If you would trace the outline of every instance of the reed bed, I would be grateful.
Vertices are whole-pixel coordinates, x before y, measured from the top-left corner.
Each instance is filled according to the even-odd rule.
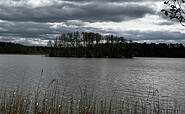
[[[5,89],[1,91],[0,100],[0,114],[185,114],[184,104],[179,104],[176,100],[172,100],[167,96],[163,96],[163,97],[158,94],[158,90],[153,90],[149,92],[150,94],[143,96],[133,95],[131,96],[127,95],[123,95],[123,97],[117,97],[115,92],[109,97],[97,96],[94,92],[89,90],[87,86],[83,88],[79,87],[79,94],[68,93],[66,89],[61,90],[61,89],[58,85],[58,81],[54,78],[49,84],[46,90],[41,90],[39,87],[39,83],[34,92],[25,92],[20,90],[19,88],[11,90],[7,90]]]

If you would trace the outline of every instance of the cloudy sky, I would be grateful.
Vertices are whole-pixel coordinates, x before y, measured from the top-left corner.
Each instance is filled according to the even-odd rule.
[[[170,42],[175,43],[179,42],[181,43],[185,43],[185,27],[182,27],[178,22],[170,20],[163,15],[160,11],[164,6],[163,4],[164,0],[0,0],[0,41],[12,42],[19,43],[25,45],[46,45],[47,41],[54,38],[58,35],[62,33],[74,32],[77,31],[82,32],[87,31],[97,32],[103,34],[114,34],[118,36],[123,36],[127,39],[139,42],[157,42],[155,43],[163,42],[168,43]]]

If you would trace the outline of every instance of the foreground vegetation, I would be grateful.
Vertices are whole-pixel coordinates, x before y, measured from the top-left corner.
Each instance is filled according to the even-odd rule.
[[[25,92],[18,89],[13,89],[1,91],[0,102],[0,114],[184,114],[185,112],[184,105],[172,100],[167,97],[161,97],[159,94],[157,89],[148,92],[148,94],[144,94],[140,96],[135,94],[131,95],[124,95],[121,97],[116,96],[116,93],[112,93],[111,97],[106,97],[98,96],[91,90],[86,87],[84,88],[79,88],[78,94],[68,93],[66,89],[61,90],[61,89],[58,85],[58,81],[55,79],[51,81],[46,90],[39,89],[39,83],[34,92]]]

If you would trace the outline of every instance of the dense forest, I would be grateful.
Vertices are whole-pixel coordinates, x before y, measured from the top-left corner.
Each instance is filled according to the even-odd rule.
[[[40,46],[26,46],[19,44],[7,42],[0,42],[0,54],[41,54],[48,55],[52,57],[86,57],[107,58],[122,58],[143,57],[172,57],[185,58],[185,46],[179,43],[174,44],[158,43],[160,44],[152,43],[138,43],[127,40],[123,37],[119,37],[114,35],[106,35],[104,36],[97,33],[87,32],[78,33],[80,32],[73,32],[75,33],[70,33],[62,34],[53,40],[48,41],[48,45],[44,47]]]
[[[0,54],[48,54],[50,49],[48,47],[34,46],[24,46],[20,44],[8,42],[0,42]]]
[[[133,56],[140,57],[169,57],[180,58],[184,58],[185,56],[185,48],[182,44],[178,43],[174,44],[170,43],[171,44],[161,43],[157,44],[153,43],[148,44],[146,43],[133,43],[134,47],[135,55]]]

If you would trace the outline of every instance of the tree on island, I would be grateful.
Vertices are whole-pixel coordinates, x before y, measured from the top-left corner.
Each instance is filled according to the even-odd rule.
[[[171,19],[177,19],[180,23],[181,25],[185,27],[185,9],[184,11],[185,5],[185,0],[168,0],[164,2],[165,6],[166,4],[168,8],[160,10],[162,11],[160,12],[165,12],[163,13]]]
[[[113,35],[102,35],[98,33],[88,32],[84,32],[80,33],[77,31],[78,32],[68,33],[64,33],[59,36],[58,35],[54,41],[48,41],[48,46],[49,46],[51,50],[49,55],[51,56],[64,57],[87,57],[106,58],[132,58],[133,54],[134,47],[133,49],[132,41],[127,41],[124,37],[120,37]]]

